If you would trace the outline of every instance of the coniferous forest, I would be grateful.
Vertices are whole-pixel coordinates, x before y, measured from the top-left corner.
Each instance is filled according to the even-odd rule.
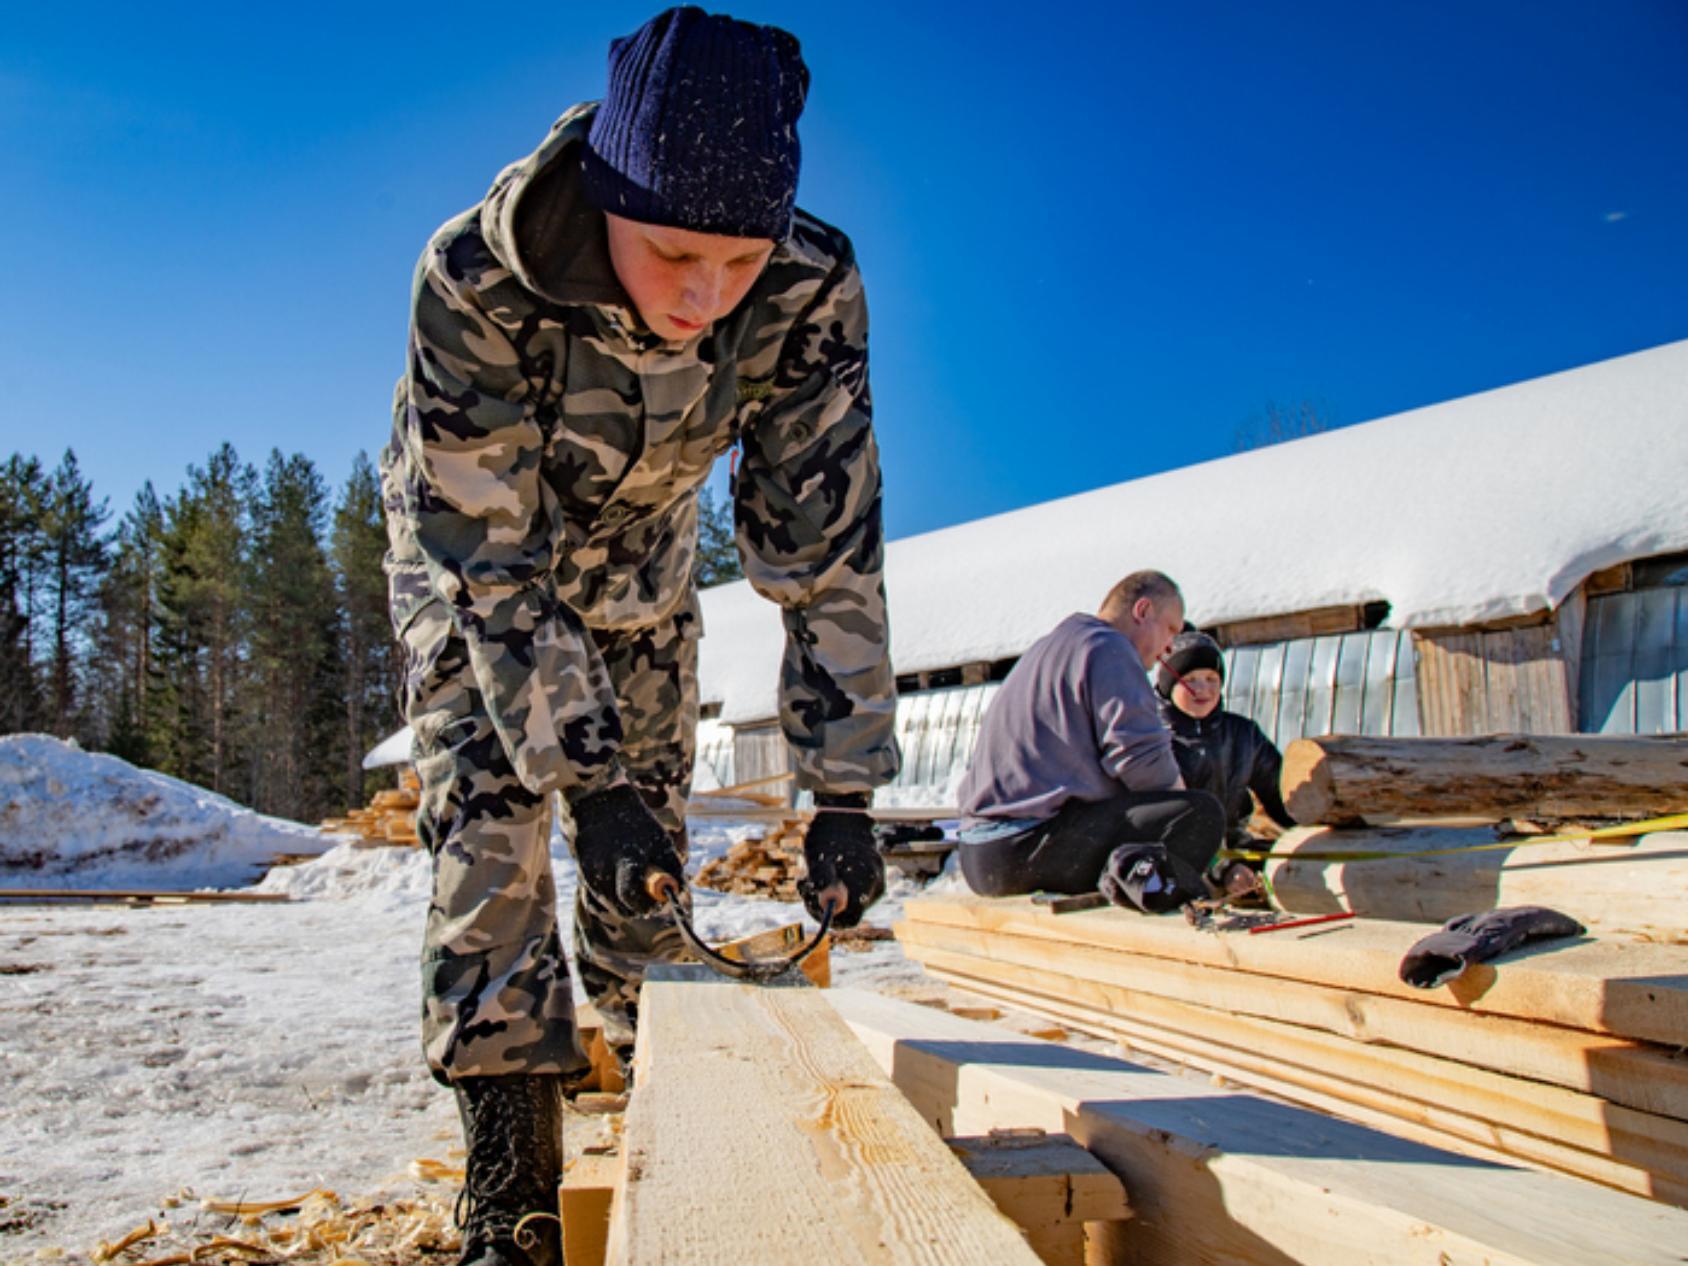
[[[387,545],[377,472],[361,452],[341,488],[332,490],[309,458],[272,451],[262,467],[242,461],[227,443],[188,472],[180,489],[162,497],[147,483],[124,513],[115,513],[82,473],[72,451],[50,470],[36,457],[13,453],[0,472],[0,734],[43,731],[201,785],[265,813],[309,822],[363,803],[372,791],[391,782],[391,771],[363,772],[363,753],[401,724],[397,693],[404,663],[388,621],[382,558]],[[717,583],[739,575],[729,513],[703,491],[699,583]]]

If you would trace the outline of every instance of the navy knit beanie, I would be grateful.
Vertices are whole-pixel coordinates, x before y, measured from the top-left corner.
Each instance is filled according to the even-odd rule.
[[[804,105],[810,78],[795,37],[776,27],[760,26],[687,6],[669,9],[610,46],[608,91],[594,118],[583,162],[586,193],[597,208],[636,221],[735,237],[784,239],[790,227],[801,154],[795,125]]]
[[[1162,696],[1169,699],[1177,680],[1172,674],[1184,675],[1200,669],[1210,669],[1218,673],[1223,682],[1225,672],[1221,648],[1213,638],[1197,630],[1186,630],[1175,637],[1169,650],[1156,667],[1156,687]]]

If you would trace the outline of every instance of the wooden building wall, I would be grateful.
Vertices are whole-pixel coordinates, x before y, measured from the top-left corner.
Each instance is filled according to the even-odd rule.
[[[1565,733],[1575,731],[1576,660],[1565,655],[1556,618],[1547,622],[1521,627],[1418,632],[1415,636],[1421,729],[1426,735],[1461,736],[1501,733]]]

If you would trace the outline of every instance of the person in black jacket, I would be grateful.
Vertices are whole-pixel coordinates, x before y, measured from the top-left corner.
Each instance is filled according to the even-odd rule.
[[[1251,837],[1248,829],[1256,801],[1270,819],[1286,829],[1295,824],[1282,802],[1279,786],[1282,758],[1277,748],[1252,719],[1220,708],[1224,674],[1222,650],[1210,636],[1189,628],[1177,636],[1156,667],[1156,687],[1161,715],[1172,735],[1174,755],[1187,787],[1212,793],[1225,811],[1227,848],[1266,852],[1270,842]],[[1252,869],[1220,864],[1212,878],[1234,894],[1248,893],[1257,886]]]

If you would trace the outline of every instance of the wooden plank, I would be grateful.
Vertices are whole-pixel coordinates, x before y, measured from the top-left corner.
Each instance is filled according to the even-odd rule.
[[[633,1092],[624,1131],[625,1176],[612,1216],[609,1261],[627,1266],[727,1262],[748,1266],[812,1262],[875,1264],[928,1263],[1031,1265],[1037,1261],[1017,1229],[994,1205],[878,1068],[818,991],[650,978],[642,987]]]
[[[1642,819],[1682,811],[1688,804],[1688,738],[1672,736],[1505,734],[1471,738],[1375,738],[1336,735],[1296,740],[1285,749],[1281,786],[1287,808],[1303,824],[1347,825],[1362,822],[1466,816],[1499,820],[1511,817],[1603,817]]]
[[[1058,915],[1047,914],[1028,898],[987,899],[965,895],[913,900],[905,906],[906,921],[1003,932],[1064,946],[1079,945],[1390,997],[1447,1010],[1549,1023],[1568,1028],[1677,1046],[1688,1045],[1688,948],[1597,940],[1548,944],[1470,968],[1451,985],[1422,991],[1400,981],[1397,968],[1406,951],[1428,930],[1421,924],[1364,920],[1345,925],[1340,934],[1284,932],[1267,936],[1199,932],[1177,919],[1156,919],[1113,908]]]
[[[1582,654],[1588,602],[1586,587],[1580,587],[1568,597],[1555,614],[1556,651],[1559,656],[1567,691],[1567,732],[1575,732],[1583,728],[1581,716],[1581,685]]]
[[[937,975],[959,987],[1045,1015],[1055,1016],[1083,1031],[1190,1069],[1198,1069],[1250,1089],[1257,1090],[1412,1141],[1503,1164],[1527,1164],[1679,1207],[1688,1206],[1688,1186],[1671,1177],[1433,1105],[1394,1097],[1366,1086],[1329,1077],[1320,1069],[1309,1069],[1090,1007],[1025,993],[1007,980],[988,979],[963,972],[936,971]]]
[[[559,1196],[564,1255],[567,1266],[603,1266],[606,1256],[611,1207],[622,1166],[619,1155],[587,1153],[580,1156],[565,1169]]]
[[[194,891],[103,889],[56,889],[0,888],[0,901],[18,902],[89,901],[113,901],[155,903],[213,904],[218,903],[284,903],[291,900],[290,895],[241,891]]]
[[[1494,1073],[1412,1051],[1354,1042],[1317,1030],[1213,1010],[1123,988],[1107,990],[1103,1000],[1081,982],[1059,972],[1004,965],[970,955],[925,948],[918,951],[924,966],[955,982],[1058,1020],[1082,1022],[1108,1036],[1163,1036],[1194,1056],[1208,1055],[1246,1070],[1238,1079],[1256,1086],[1261,1073],[1407,1120],[1433,1125],[1500,1151],[1646,1195],[1655,1194],[1658,1178],[1677,1191],[1688,1192],[1688,1122],[1624,1108],[1593,1096]]]
[[[1024,1125],[1066,1131],[1123,1178],[1136,1216],[1122,1227],[1137,1260],[1167,1266],[1356,1266],[1612,1266],[1679,1266],[1688,1234],[1688,1213],[1572,1179],[1457,1156],[1307,1111],[1011,1033],[875,994],[835,989],[825,995],[925,1118],[950,1134]]]
[[[1345,909],[1366,917],[1436,924],[1461,915],[1503,906],[1542,904],[1565,913],[1602,935],[1636,937],[1652,942],[1688,944],[1688,832],[1659,832],[1624,839],[1537,843],[1520,836],[1511,848],[1489,847],[1499,842],[1492,827],[1428,827],[1343,830],[1305,826],[1285,832],[1273,845],[1267,873],[1278,907],[1296,913],[1320,913]],[[1377,853],[1391,856],[1346,862],[1320,859],[1320,854]],[[1476,846],[1482,851],[1446,852]]]
[[[918,959],[933,949],[1021,967],[1057,971],[1070,978],[1074,997],[1088,1004],[1129,1013],[1121,989],[1331,1032],[1361,1042],[1389,1044],[1499,1072],[1584,1091],[1642,1111],[1688,1120],[1688,1057],[1662,1047],[1497,1017],[1466,1015],[1386,997],[1287,980],[1250,977],[1166,960],[1138,957],[1076,945],[1056,947],[1040,941],[904,920],[896,930],[909,955]]]
[[[1121,1180],[1067,1135],[1035,1130],[994,1131],[988,1135],[947,1139],[947,1144],[999,1210],[1020,1228],[1032,1250],[1046,1266],[1086,1266],[1087,1223],[1124,1221],[1132,1215]]]

